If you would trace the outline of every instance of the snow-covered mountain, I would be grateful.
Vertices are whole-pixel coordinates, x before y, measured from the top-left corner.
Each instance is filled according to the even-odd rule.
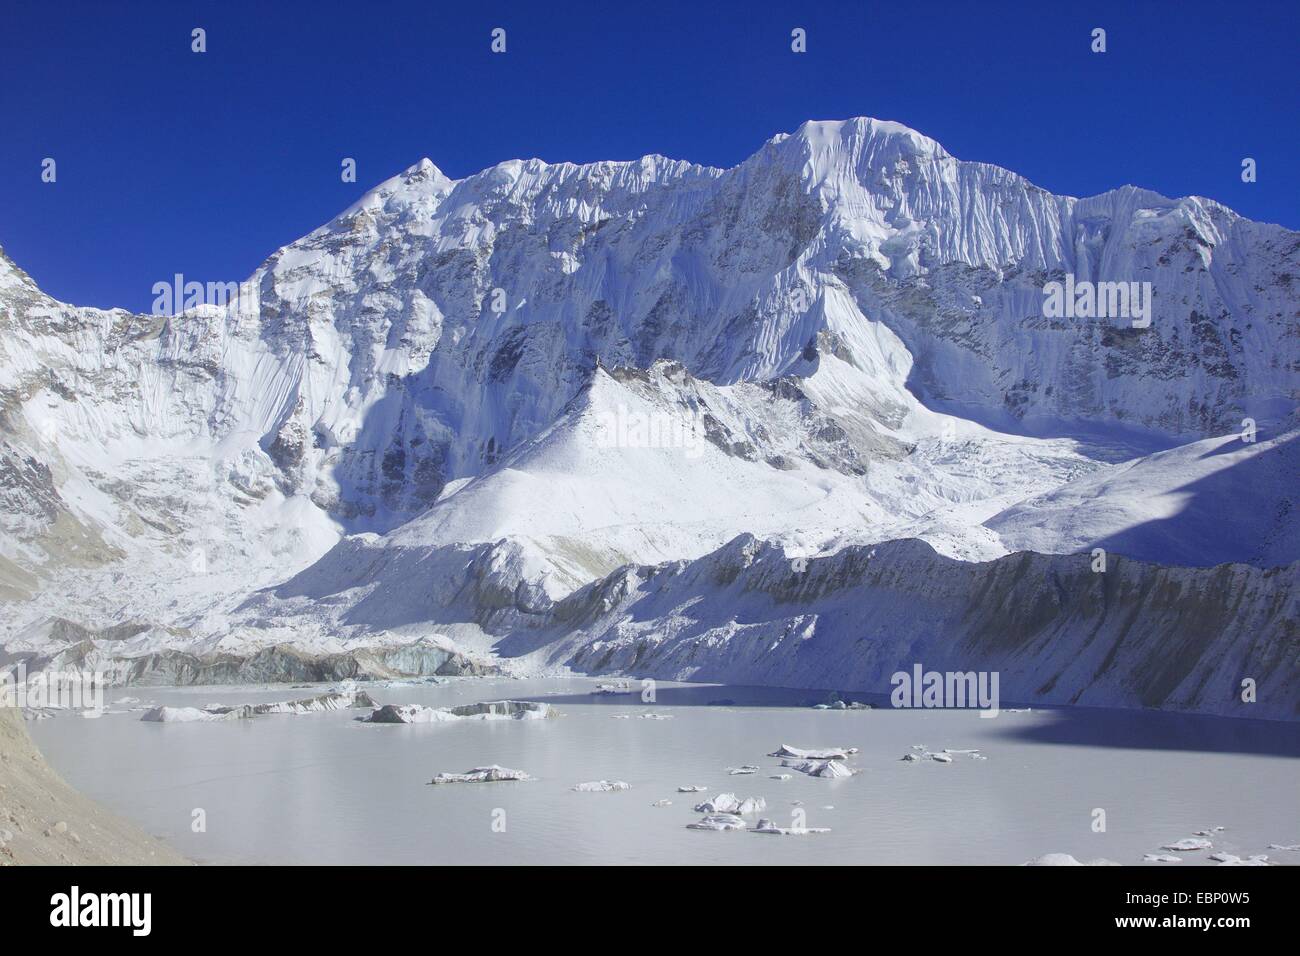
[[[8,654],[245,655],[284,645],[328,655],[419,639],[514,666],[591,662],[579,652],[559,657],[534,640],[570,595],[620,579],[622,566],[682,566],[754,536],[795,561],[913,537],[928,543],[908,559],[950,577],[952,562],[993,562],[1015,549],[1067,555],[1100,547],[1156,565],[1281,567],[1254,591],[1291,607],[1300,549],[1293,490],[1300,376],[1300,233],[1243,219],[1210,199],[1171,200],[1130,186],[1087,199],[1054,196],[1000,167],[956,160],[933,141],[894,122],[815,122],[769,141],[740,166],[724,171],[658,157],[584,165],[511,161],[455,182],[426,159],[376,188],[334,220],[267,259],[236,306],[199,306],[171,318],[78,308],[53,301],[0,252],[0,599],[7,602],[0,638]],[[1151,283],[1152,321],[1044,317],[1044,286],[1068,281]],[[1054,654],[1087,637],[1063,617]],[[52,619],[69,619],[93,635],[57,638]],[[1297,626],[1295,613],[1267,620],[1275,638]],[[99,635],[118,625],[133,631],[129,648]],[[719,592],[713,615],[743,615]],[[793,669],[767,678],[806,684]],[[795,600],[790,615],[817,618]]]

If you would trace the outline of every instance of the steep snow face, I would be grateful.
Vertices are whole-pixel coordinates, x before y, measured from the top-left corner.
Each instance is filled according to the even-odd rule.
[[[1253,417],[1265,443],[1296,423],[1298,233],[1244,220],[1207,199],[1169,200],[1129,186],[1088,200],[1052,196],[1005,169],[955,160],[933,141],[895,123],[862,119],[805,124],[728,171],[660,158],[582,165],[511,161],[454,182],[426,159],[374,189],[334,220],[273,255],[252,277],[236,307],[199,306],[172,318],[75,308],[54,301],[0,254],[0,598],[17,604],[2,626],[14,638],[56,608],[95,627],[135,619],[192,633],[296,633],[284,609],[305,601],[325,640],[359,625],[366,613],[414,626],[412,598],[387,613],[373,598],[417,586],[453,555],[480,554],[487,608],[541,606],[624,564],[699,558],[741,532],[758,533],[799,555],[903,536],[921,537],[947,556],[986,561],[1019,546],[1066,551],[1116,524],[1081,529],[1013,509],[1137,453],[1236,432]],[[1151,282],[1156,297],[1149,329],[1121,320],[1044,318],[1043,285],[1069,276],[1082,282]],[[664,441],[602,440],[604,424],[633,413],[657,424]],[[328,557],[269,597],[248,594],[291,578],[329,551]],[[1272,544],[1255,555],[1264,564],[1288,553]],[[306,595],[335,597],[330,609],[311,608]],[[1186,561],[1205,536],[1175,552]],[[1124,497],[1133,487],[1098,485]]]

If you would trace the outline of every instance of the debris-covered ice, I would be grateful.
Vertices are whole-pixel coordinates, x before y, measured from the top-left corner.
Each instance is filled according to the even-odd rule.
[[[441,772],[430,781],[432,785],[455,783],[490,782],[507,781],[527,781],[533,779],[530,775],[522,771],[502,767],[498,765],[492,765],[470,769],[462,773]]]

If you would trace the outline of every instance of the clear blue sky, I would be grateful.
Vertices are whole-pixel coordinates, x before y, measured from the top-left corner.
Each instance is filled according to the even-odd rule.
[[[1252,217],[1300,229],[1300,1],[1270,0],[1248,4],[1138,0],[1098,3],[1026,2],[754,2],[550,3],[218,0],[149,2],[5,0],[0,5],[0,245],[49,292],[67,302],[148,311],[152,284],[180,272],[197,281],[242,280],[273,250],[327,221],[375,184],[426,156],[456,178],[509,158],[581,161],[633,158],[652,152],[723,167],[738,163],[776,132],[793,130],[801,121],[865,115],[901,121],[941,141],[955,156],[1008,166],[1054,192],[1085,196],[1130,182],[1171,195],[1209,195]],[[1258,160],[1258,183],[1242,184],[1239,163],[1247,155]],[[490,30],[507,28],[508,54],[489,52]],[[808,54],[790,53],[790,29],[808,30]],[[190,30],[207,29],[208,53],[190,53]],[[358,183],[340,182],[340,160],[358,160]],[[42,158],[57,159],[58,183],[40,183]],[[1090,31],[1107,29],[1108,53],[1090,53]]]

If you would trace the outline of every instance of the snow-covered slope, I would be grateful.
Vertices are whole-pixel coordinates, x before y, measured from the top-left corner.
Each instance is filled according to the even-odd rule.
[[[1097,472],[1021,502],[985,522],[1009,549],[1059,553],[1084,552],[1097,548],[1164,564],[1204,566],[1235,562],[1277,567],[1300,559],[1300,531],[1296,495],[1300,474],[1300,432],[1263,442],[1247,443],[1237,436],[1206,439]]]
[[[1288,433],[1297,429],[1299,233],[1242,219],[1210,199],[1170,200],[1130,186],[1088,199],[1053,196],[1003,168],[955,160],[935,142],[899,124],[867,119],[806,123],[727,171],[662,158],[580,165],[513,161],[452,181],[426,159],[377,187],[335,219],[267,259],[232,307],[199,306],[171,318],[78,308],[53,301],[0,253],[0,599],[7,602],[0,640],[32,650],[52,617],[69,618],[94,631],[120,624],[169,635],[155,649],[226,642],[224,651],[285,641],[340,654],[339,640],[382,641],[389,626],[428,636],[443,592],[461,558],[484,562],[481,616],[506,606],[542,607],[627,565],[698,559],[751,532],[799,558],[900,538],[919,538],[947,557],[984,562],[1019,548],[1065,553],[1095,545],[1160,563],[1211,564],[1223,557],[1274,566],[1296,559]],[[1149,329],[1118,319],[1045,319],[1042,287],[1068,274],[1081,281],[1152,282],[1155,307]],[[1206,457],[1200,450],[1240,431],[1245,417],[1257,422],[1260,442],[1247,451]],[[1204,507],[1256,508],[1215,536]],[[499,638],[470,626],[463,636],[480,652],[496,652]],[[1267,502],[1258,497],[1259,468],[1268,472]],[[1253,506],[1233,489],[1257,487]]]

